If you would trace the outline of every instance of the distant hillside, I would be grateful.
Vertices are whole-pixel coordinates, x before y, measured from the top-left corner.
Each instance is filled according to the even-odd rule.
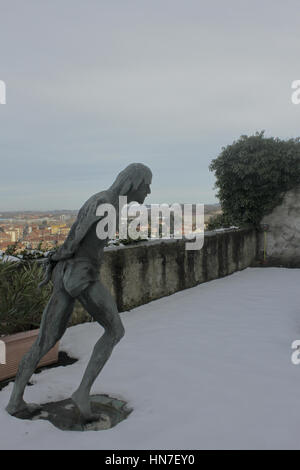
[[[208,213],[212,214],[222,212],[221,207],[222,206],[218,203],[214,204],[204,204],[205,214]]]

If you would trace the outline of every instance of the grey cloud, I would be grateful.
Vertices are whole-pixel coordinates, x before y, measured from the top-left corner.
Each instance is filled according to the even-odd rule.
[[[46,2],[9,0],[4,2],[0,39],[0,78],[7,82],[7,105],[0,107],[0,124],[2,180],[0,209],[46,209],[52,206],[77,208],[88,193],[108,186],[116,173],[131,161],[143,161],[151,167],[155,176],[151,198],[169,198],[173,201],[191,201],[214,202],[213,177],[208,170],[209,164],[223,146],[242,135],[265,129],[268,135],[289,137],[298,135],[300,106],[291,105],[291,81],[299,79],[296,58],[300,36],[297,17],[298,1],[210,1],[149,0],[113,1],[91,0],[87,2],[72,0]],[[13,189],[6,175],[14,181]]]

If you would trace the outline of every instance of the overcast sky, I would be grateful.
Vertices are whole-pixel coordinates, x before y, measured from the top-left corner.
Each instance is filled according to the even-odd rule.
[[[267,135],[289,138],[299,136],[300,107],[291,103],[291,82],[300,78],[299,60],[300,34],[300,0],[205,0],[18,0],[0,0],[0,79],[7,83],[7,104],[0,107],[1,177],[0,210],[16,210],[77,209],[94,193],[107,188],[126,165],[133,162],[143,162],[151,168],[153,173],[152,193],[146,202],[215,202],[214,177],[207,167],[225,146],[242,135],[265,129]]]

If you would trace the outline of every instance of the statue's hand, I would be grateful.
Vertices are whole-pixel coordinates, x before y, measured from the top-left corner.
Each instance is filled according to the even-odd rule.
[[[51,264],[55,264],[59,261],[57,260],[55,260],[54,255],[55,257],[56,251],[53,251],[49,253],[48,256],[48,262]]]
[[[50,255],[49,261],[51,264],[55,264],[59,261],[61,261],[69,259],[73,256],[74,253],[73,252],[71,253],[65,250],[61,252],[57,251],[55,251],[51,254]]]
[[[57,263],[57,261],[53,260],[53,255],[55,252],[51,251],[53,252],[48,253],[47,260],[46,268],[44,278],[42,282],[38,285],[39,290],[40,289],[50,281],[51,279],[52,272],[54,268]]]

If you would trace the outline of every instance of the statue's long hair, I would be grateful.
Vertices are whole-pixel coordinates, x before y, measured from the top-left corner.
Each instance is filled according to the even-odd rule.
[[[146,165],[139,163],[132,163],[126,167],[123,171],[121,171],[112,185],[109,189],[115,191],[120,195],[126,195],[131,189],[136,190],[140,185],[143,181],[147,184],[151,184],[152,178],[152,173],[150,169]]]

